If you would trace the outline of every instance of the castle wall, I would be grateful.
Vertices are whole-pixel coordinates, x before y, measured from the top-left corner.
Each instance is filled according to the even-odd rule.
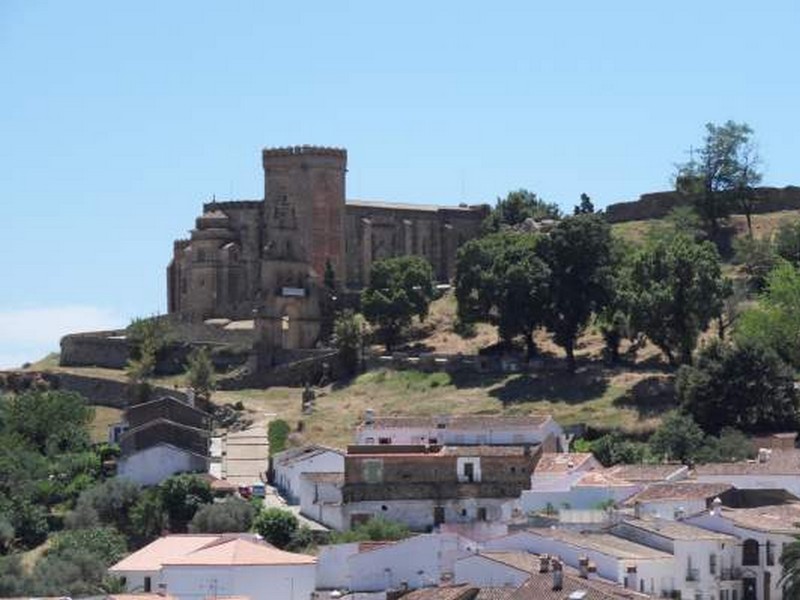
[[[658,219],[667,216],[672,209],[678,206],[691,205],[693,198],[682,195],[674,191],[642,194],[639,199],[635,201],[611,204],[604,210],[608,221],[612,223],[641,220]],[[757,188],[756,192],[760,201],[755,206],[754,214],[790,210],[800,210],[800,187],[788,186],[783,188],[763,187]]]

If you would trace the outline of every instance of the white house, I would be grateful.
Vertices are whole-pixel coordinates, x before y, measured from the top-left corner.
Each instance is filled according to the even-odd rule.
[[[597,575],[609,581],[622,584],[625,588],[649,594],[668,594],[675,590],[674,560],[672,554],[605,533],[576,532],[564,529],[545,529],[529,528],[486,542],[483,551],[522,551],[558,556],[568,565],[577,569],[586,558],[596,566]]]
[[[272,482],[289,504],[301,504],[301,476],[305,473],[344,473],[344,451],[319,445],[309,445],[296,448],[291,448],[276,454],[272,458]]]
[[[315,557],[281,551],[252,536],[241,534],[219,534],[215,535],[170,535],[159,539],[124,559],[109,569],[110,574],[124,578],[128,592],[156,591],[180,600],[199,600],[210,597],[234,596],[247,597],[253,600],[309,600],[314,590],[316,563]]]
[[[611,529],[614,535],[672,554],[674,558],[674,589],[681,592],[681,598],[710,598],[728,600],[741,596],[741,580],[737,578],[739,562],[738,540],[732,535],[713,531],[682,522],[650,518],[644,519],[627,519]]]
[[[732,463],[715,463],[696,466],[694,475],[697,481],[708,483],[727,483],[741,489],[785,490],[800,498],[800,449],[791,449],[760,450],[757,460]]]
[[[681,481],[677,482],[649,484],[645,489],[624,501],[627,506],[634,508],[635,513],[641,517],[646,516],[665,519],[677,519],[706,510],[710,506],[713,499],[734,488],[730,483],[704,483],[693,481]]]
[[[167,442],[160,442],[146,448],[121,456],[117,464],[117,475],[144,486],[156,485],[165,479],[178,473],[207,472],[209,467],[209,457],[186,449],[175,446]]]
[[[551,468],[552,461],[545,462],[545,469],[540,474],[542,460],[537,466],[531,479],[531,489],[523,491],[520,498],[520,508],[525,514],[551,508],[589,509],[608,504],[618,504],[641,490],[643,485],[621,479],[612,475],[600,466],[591,454],[589,459],[569,461],[566,467],[575,466],[566,470],[555,470]],[[568,453],[551,455],[565,457],[576,456]]]
[[[405,585],[411,589],[435,585],[453,580],[456,560],[476,550],[476,544],[455,534],[421,534],[401,541],[389,542],[340,544],[320,547],[317,574],[317,589],[345,589],[362,592],[380,591]]]
[[[364,420],[357,428],[355,443],[359,445],[384,444],[407,445],[542,445],[544,451],[551,452],[566,450],[566,440],[563,430],[550,415],[509,416],[491,415],[446,415],[431,417],[403,416],[375,416],[368,410]]]
[[[782,572],[779,559],[785,545],[795,541],[795,536],[800,535],[800,503],[793,503],[742,509],[733,509],[722,507],[720,502],[715,502],[711,510],[687,518],[687,522],[703,528],[732,535],[738,538],[737,550],[740,554],[740,571],[734,574],[742,580],[742,600],[785,600],[779,583]]]
[[[301,514],[332,529],[341,531],[346,528],[343,504],[342,488],[344,481],[344,472],[327,473],[323,472],[314,473],[302,473],[300,477],[299,494]]]

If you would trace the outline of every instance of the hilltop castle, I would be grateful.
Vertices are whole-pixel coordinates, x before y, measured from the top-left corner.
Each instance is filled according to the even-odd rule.
[[[261,333],[281,348],[312,348],[318,334],[319,288],[328,261],[332,265],[339,287],[355,291],[368,283],[372,263],[381,259],[412,254],[427,258],[440,282],[450,280],[454,276],[456,251],[460,244],[476,236],[489,209],[487,205],[450,207],[353,201],[345,201],[347,153],[342,149],[308,146],[263,149],[264,199],[206,203],[189,239],[176,241],[167,271],[169,312],[194,321],[209,318],[251,319],[254,315],[276,331]],[[287,332],[287,319],[300,324]]]

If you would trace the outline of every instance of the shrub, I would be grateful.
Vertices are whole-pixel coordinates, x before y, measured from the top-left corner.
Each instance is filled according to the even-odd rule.
[[[249,502],[238,498],[233,498],[225,501],[209,504],[202,507],[197,511],[189,524],[188,529],[190,533],[210,533],[243,532],[250,530],[256,510]]]
[[[268,427],[268,435],[269,451],[270,455],[278,453],[286,449],[289,434],[291,430],[287,422],[281,419],[276,419],[269,422]]]
[[[262,511],[255,519],[253,525],[255,531],[270,543],[279,548],[285,548],[291,541],[293,536],[298,528],[298,520],[294,514],[289,511],[274,507]]]
[[[407,526],[403,524],[391,521],[379,517],[370,519],[365,523],[360,524],[352,529],[343,532],[333,533],[331,539],[332,543],[342,543],[364,541],[377,541],[398,540],[403,539],[411,535]]]

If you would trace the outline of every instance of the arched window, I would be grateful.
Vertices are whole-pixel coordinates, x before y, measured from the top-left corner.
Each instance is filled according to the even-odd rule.
[[[757,540],[750,538],[745,540],[743,546],[743,552],[742,565],[747,566],[759,566],[759,544]]]

